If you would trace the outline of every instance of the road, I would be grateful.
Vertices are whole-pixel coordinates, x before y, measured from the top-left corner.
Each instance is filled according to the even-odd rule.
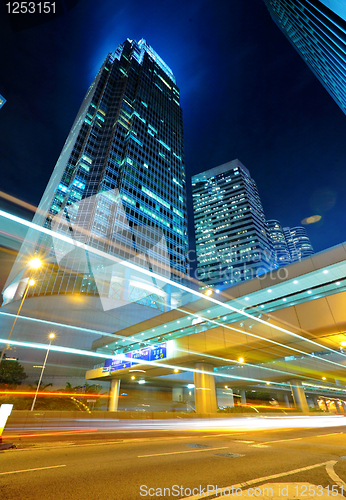
[[[126,429],[127,422],[120,422],[121,429],[93,431],[85,427],[83,433],[74,433],[79,429],[59,430],[67,434],[54,434],[54,429],[26,430],[29,436],[42,434],[36,437],[18,438],[20,429],[10,429],[6,431],[17,445],[17,449],[0,452],[0,500],[35,500],[95,500],[99,499],[120,500],[135,500],[145,498],[183,499],[188,497],[225,499],[241,497],[289,499],[329,498],[337,500],[346,488],[346,421],[345,417],[325,421],[325,427],[317,427],[314,418],[310,418],[304,427],[290,428],[297,419],[285,420],[271,418],[273,428],[265,420],[265,426],[247,429],[244,425],[245,419],[230,419],[231,429],[224,420],[223,427],[213,428],[210,421],[198,421],[193,428],[187,429],[181,422],[181,428],[173,429],[168,421],[152,422],[152,427],[167,425],[168,429]],[[220,489],[238,484],[238,488],[230,497]],[[209,492],[217,487],[217,492],[206,497],[209,484]]]

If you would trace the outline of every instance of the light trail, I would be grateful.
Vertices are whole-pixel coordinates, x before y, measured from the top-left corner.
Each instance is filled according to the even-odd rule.
[[[234,312],[238,313],[254,321],[298,339],[312,344],[330,352],[346,357],[346,355],[335,350],[299,335],[277,325],[268,322],[234,307],[228,304],[183,285],[151,271],[143,268],[129,261],[125,261],[107,253],[61,234],[50,230],[16,216],[0,209],[0,216],[26,226],[34,230],[54,237],[89,252],[139,272],[152,278],[160,280],[195,296]],[[254,337],[266,342],[272,343],[310,357],[314,357],[313,355],[260,336],[215,322],[220,326]],[[325,362],[344,368],[344,365],[320,357]],[[227,378],[254,381],[259,381],[255,379],[228,376]],[[184,313],[200,317],[202,316],[184,311]],[[214,322],[206,318],[201,318],[205,321]],[[94,353],[96,358],[98,353]],[[86,356],[85,351],[82,351]],[[219,374],[219,376],[226,376]],[[185,367],[185,371],[188,371]]]
[[[98,397],[109,398],[110,396],[106,394],[81,393],[56,392],[38,392],[38,396],[47,396],[78,397]],[[10,396],[31,395],[35,395],[37,391],[16,391],[0,390],[0,396]]]
[[[86,351],[80,349],[64,347],[51,344],[50,349],[51,351],[95,357],[106,359],[119,359],[128,360],[128,358],[123,354],[115,356],[111,356],[99,353]],[[215,375],[215,373],[207,371],[186,367],[151,361],[145,361],[145,364],[156,367],[174,369],[176,368],[182,371],[186,371],[196,373]],[[0,339],[0,344],[6,344],[43,350],[47,350],[49,344],[32,343],[21,341],[17,341],[5,339]],[[263,379],[257,379],[246,377],[238,377],[220,373],[218,376],[224,378],[234,380],[243,380],[253,382],[258,382],[263,383]],[[142,360],[135,359],[131,358],[132,363],[143,364]],[[284,386],[284,384],[277,382],[272,382],[273,385]]]
[[[316,361],[316,356],[312,354],[273,340],[265,338],[247,331],[235,328],[212,319],[206,318],[198,314],[189,312],[184,310],[180,308],[175,308],[178,310],[190,316],[195,316],[196,318],[200,318],[207,322],[215,324],[218,326],[240,333],[244,335],[253,337],[263,341],[277,345],[286,349],[291,350],[312,358]],[[298,334],[291,333],[291,335],[297,337],[301,340],[312,343],[316,345],[324,350],[328,350],[335,354],[346,357],[346,354],[334,350],[323,345],[310,340],[298,335]],[[326,362],[345,368],[345,365],[321,358],[325,363]],[[281,328],[261,320],[262,319],[257,318],[260,322],[264,323],[269,326],[275,327],[279,330]],[[281,329],[284,333],[285,330]],[[198,324],[202,325],[202,322]]]
[[[53,436],[62,435],[77,434],[93,432],[97,432],[99,430],[95,428],[90,429],[73,430],[67,431],[48,432],[44,433],[26,434],[17,435],[19,434],[9,435],[7,434],[2,436],[2,439],[15,439],[19,438],[38,437]]]
[[[80,331],[97,335],[108,336],[114,339],[126,339],[128,338],[119,335],[102,331],[95,330],[61,323],[24,316],[19,316],[18,318],[19,320],[32,321],[45,324],[56,327],[63,328],[71,329]],[[2,312],[0,312],[0,315],[2,315],[14,318],[17,314]]]
[[[104,258],[139,272],[152,278],[163,281],[186,292],[196,296],[214,304],[224,307],[224,308],[240,314],[244,316],[269,327],[310,343],[336,353],[336,351],[311,340],[305,338],[286,329],[268,322],[230,305],[198,291],[171,280],[163,276],[141,267],[129,261],[126,261],[95,248],[61,234],[40,226],[16,216],[0,210],[0,216],[31,228],[39,232],[52,236],[65,242]],[[264,340],[268,341],[268,339],[258,337]]]

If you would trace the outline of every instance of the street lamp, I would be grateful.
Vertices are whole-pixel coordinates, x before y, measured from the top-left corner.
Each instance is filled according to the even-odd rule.
[[[49,339],[50,339],[46,354],[43,366],[41,372],[37,387],[33,402],[30,411],[33,411],[36,401],[37,396],[42,379],[44,370],[45,368],[49,352],[52,341],[55,337],[55,335],[54,333],[50,333],[49,335]]]
[[[30,285],[31,286],[35,285],[35,280],[31,278],[29,278],[27,282],[23,296],[20,304],[15,318],[12,325],[10,332],[9,332],[7,340],[9,340],[17,320],[25,299],[27,295]],[[29,263],[30,268],[36,270],[40,268],[42,264],[41,260],[38,258],[33,258]],[[1,363],[5,353],[6,348],[8,348],[7,344],[3,349],[0,356],[0,363]]]

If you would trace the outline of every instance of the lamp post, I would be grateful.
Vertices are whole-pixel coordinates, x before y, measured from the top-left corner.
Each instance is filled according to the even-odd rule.
[[[46,354],[43,366],[41,372],[37,387],[33,402],[30,411],[33,411],[36,401],[37,396],[42,379],[46,364],[50,348],[52,341],[55,337],[55,335],[54,333],[50,333],[49,335],[49,339],[50,339]]]
[[[35,284],[35,280],[31,278],[29,278],[25,288],[25,290],[21,301],[15,318],[12,325],[10,332],[9,332],[7,340],[9,340],[12,334],[15,325],[22,307],[30,286],[36,285]],[[34,258],[28,263],[31,268],[36,270],[40,268],[42,264],[41,260],[38,258]],[[0,356],[0,363],[1,363],[5,353],[7,347],[9,346],[4,346]]]

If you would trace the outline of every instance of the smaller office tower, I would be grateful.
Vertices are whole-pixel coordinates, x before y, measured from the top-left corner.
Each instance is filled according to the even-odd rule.
[[[345,84],[346,70],[346,0],[264,0],[267,7],[273,19],[283,32],[322,84],[340,107],[346,114],[346,88]]]
[[[269,237],[273,253],[273,262],[276,268],[282,267],[287,265],[291,263],[291,259],[289,250],[288,246],[283,229],[279,221],[275,220],[268,220],[267,223]]]
[[[205,285],[218,287],[253,278],[268,271],[272,268],[271,253],[264,213],[255,181],[251,178],[249,170],[237,159],[196,175],[192,177],[192,184],[198,277]]]
[[[0,93],[0,108],[2,108],[6,101],[6,100]]]
[[[291,262],[299,261],[314,254],[314,251],[312,245],[304,227],[298,226],[293,228],[285,227],[283,228],[283,232],[284,232],[291,258]]]

